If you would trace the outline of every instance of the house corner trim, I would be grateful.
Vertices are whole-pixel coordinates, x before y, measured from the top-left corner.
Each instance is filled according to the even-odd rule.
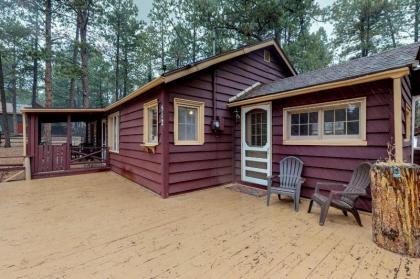
[[[402,114],[402,97],[401,82],[401,78],[399,77],[393,79],[393,101],[394,123],[394,132],[395,154],[395,162],[403,162],[403,145]]]

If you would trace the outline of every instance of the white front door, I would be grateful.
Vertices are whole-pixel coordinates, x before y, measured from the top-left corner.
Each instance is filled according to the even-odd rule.
[[[265,186],[267,186],[267,176],[271,175],[271,103],[266,103],[258,105],[246,107],[242,107],[241,112],[241,172],[241,177],[242,181],[249,182]]]

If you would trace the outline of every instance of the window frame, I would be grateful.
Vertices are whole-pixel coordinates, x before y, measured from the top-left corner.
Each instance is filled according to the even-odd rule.
[[[178,98],[174,98],[174,145],[200,145],[204,144],[204,130],[205,122],[204,124],[205,103],[203,102],[196,101]],[[197,114],[197,140],[179,140],[179,128],[178,121],[179,107],[185,107],[190,108],[197,109],[198,113]]]
[[[336,101],[319,103],[308,105],[283,108],[283,145],[330,145],[341,146],[339,145],[348,146],[363,146],[367,145],[366,134],[366,97],[359,98],[347,99]],[[333,110],[343,108],[355,103],[359,104],[359,135],[324,135],[324,112],[328,110]],[[314,112],[318,111],[318,135],[314,136],[291,136],[291,113],[299,113]]]
[[[154,100],[148,102],[143,105],[143,140],[144,146],[157,146],[159,143],[159,110],[158,99],[154,99]],[[149,135],[150,131],[149,122],[149,109],[153,109],[151,108],[156,108],[157,114],[157,127],[156,131],[157,133],[156,138],[157,138],[156,142],[149,142]]]
[[[120,135],[120,115],[119,111],[108,115],[108,147],[110,152],[119,153]],[[118,134],[115,134],[115,130],[116,132]]]

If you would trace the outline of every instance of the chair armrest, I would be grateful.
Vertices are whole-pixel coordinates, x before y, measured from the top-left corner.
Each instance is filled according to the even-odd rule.
[[[273,180],[274,180],[279,177],[277,176],[279,175],[270,175],[272,176],[267,176],[267,190],[270,190],[272,186]]]
[[[319,182],[318,182],[317,183],[315,188],[315,192],[318,193],[320,189],[321,190],[336,191],[339,189],[342,191],[342,189],[347,187],[347,185],[346,184],[338,183]]]
[[[352,196],[357,196],[355,197],[361,196],[365,196],[366,194],[366,192],[350,192],[338,191],[332,190],[329,195],[329,196],[332,200],[333,197]]]

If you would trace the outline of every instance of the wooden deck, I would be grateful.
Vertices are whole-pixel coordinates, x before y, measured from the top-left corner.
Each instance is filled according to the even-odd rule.
[[[313,214],[306,214],[308,202],[303,200],[299,213],[293,212],[291,202],[284,201],[280,202],[273,196],[272,205],[267,208],[263,199],[219,187],[175,196],[165,200],[112,172],[15,182],[0,185],[0,278],[7,278],[217,278],[345,278],[419,278],[420,260],[403,257],[378,248],[371,240],[370,215],[362,215],[363,228],[358,227],[352,218],[344,216],[333,210],[324,227],[318,225],[318,207]]]

